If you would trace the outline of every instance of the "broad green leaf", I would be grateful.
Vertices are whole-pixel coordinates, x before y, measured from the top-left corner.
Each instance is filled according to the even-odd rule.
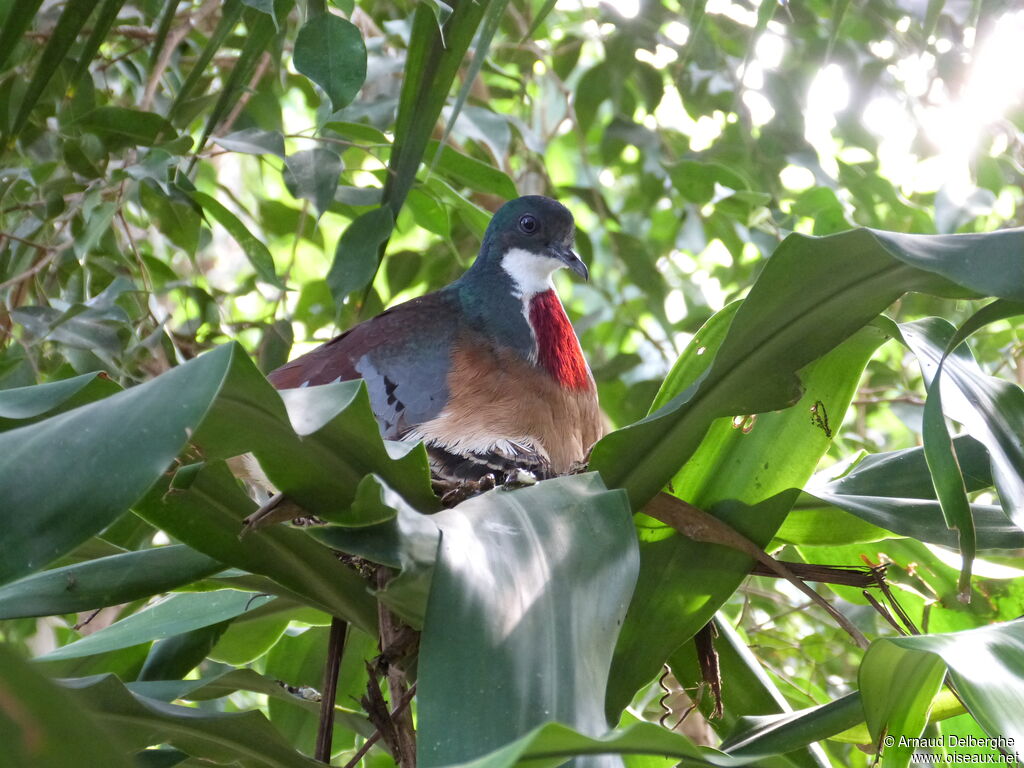
[[[722,743],[721,748],[729,754],[737,757],[764,758],[787,753],[804,746],[833,736],[851,728],[864,721],[864,709],[860,692],[854,692],[823,705],[781,715],[744,717],[735,731]]]
[[[365,288],[374,277],[378,265],[377,254],[379,249],[389,238],[394,226],[392,211],[386,207],[380,207],[362,214],[351,223],[339,239],[327,281],[336,302],[339,306],[350,292]]]
[[[311,539],[301,531],[281,526],[271,526],[247,533],[244,538],[239,539],[243,519],[256,510],[256,504],[246,496],[224,464],[219,462],[200,468],[188,478],[188,483],[164,493],[159,490],[148,495],[138,506],[140,515],[181,541],[226,563],[271,578],[311,605],[354,622],[360,627],[370,630],[376,625],[375,606],[367,591],[366,583],[354,571],[338,561],[332,552]]]
[[[638,559],[630,513],[623,494],[606,491],[595,474],[555,479],[518,491],[495,490],[432,516],[442,532],[438,561],[432,581],[418,664],[418,763],[423,766],[447,765],[473,759],[505,744],[552,718],[598,736],[608,729],[604,714],[605,686],[616,634],[634,585]]]
[[[198,425],[220,386],[231,349],[201,358],[191,365],[175,368],[156,380],[33,425],[0,433],[0,508],[5,534],[0,540],[0,583],[36,570],[90,537],[118,517],[154,483],[187,442],[189,432]],[[173,409],[165,408],[167,401],[176,403]]]
[[[64,687],[73,691],[74,698],[87,705],[92,715],[99,723],[116,731],[120,743],[126,747],[141,749],[153,743],[165,743],[178,748],[197,758],[216,763],[238,762],[246,766],[265,766],[269,768],[311,768],[323,765],[294,751],[281,737],[258,711],[234,713],[212,712],[167,703],[132,693],[113,675],[62,681]]]
[[[1024,230],[1017,229],[977,235],[923,236],[859,229],[822,238],[791,235],[778,247],[736,315],[728,334],[702,379],[690,390],[684,391],[648,418],[604,437],[594,448],[591,466],[601,471],[610,486],[627,488],[635,508],[654,496],[689,457],[714,416],[730,416],[776,410],[792,403],[799,394],[798,370],[831,349],[876,316],[904,292],[914,290],[946,296],[961,296],[979,292],[1018,300],[1024,293],[1024,265],[1018,257],[1024,245]]]
[[[764,670],[761,661],[755,657],[745,640],[720,612],[713,620],[717,635],[714,644],[722,680],[723,713],[721,717],[710,717],[714,706],[713,696],[705,694],[700,700],[701,710],[717,733],[724,736],[734,733],[738,729],[744,730],[751,721],[780,721],[793,715],[792,708]],[[762,751],[752,753],[768,755],[783,755],[778,759],[792,766],[827,766],[828,762],[820,747],[812,744],[824,736],[818,735],[804,740],[804,733],[777,748],[759,747]],[[688,690],[702,682],[695,646],[691,641],[674,653],[668,663],[677,681]],[[854,718],[863,716],[859,704],[853,714]],[[849,727],[855,723],[840,725],[838,731]],[[734,738],[730,735],[726,743]]]
[[[857,517],[842,510],[850,511],[845,497],[838,497],[845,503],[830,507],[823,507],[818,499],[803,493],[799,498],[768,546],[768,550],[775,549],[777,544],[816,545],[823,546],[856,542],[872,542],[894,537],[898,534],[866,521],[869,515]],[[884,503],[889,500],[881,498],[867,500]],[[944,522],[941,529],[948,535]],[[870,508],[873,512],[876,506]]]
[[[213,108],[209,112],[203,132],[196,148],[197,153],[204,149],[209,138],[215,129],[233,106],[242,89],[246,87],[263,54],[267,53],[273,39],[279,30],[276,18],[261,12],[250,10],[245,15],[247,32],[239,57],[235,63]],[[241,8],[241,4],[235,5],[229,0],[224,13],[228,23],[224,28],[223,33],[227,33],[234,27],[236,15]],[[282,15],[286,15],[294,4],[293,0],[280,0],[277,4]],[[211,47],[212,39],[203,54],[204,58]],[[217,52],[217,48],[212,48],[211,56]],[[183,86],[179,99],[186,90]],[[223,32],[219,26],[217,33]],[[175,106],[179,105],[181,101],[176,101]]]
[[[376,592],[376,598],[414,628],[422,628],[435,565],[440,535],[437,515],[424,515],[416,511],[400,496],[377,478],[369,477],[360,484],[360,492],[349,513],[337,518],[344,524],[313,528],[309,533],[316,539],[335,549],[399,570],[384,588]],[[374,525],[364,525],[363,521],[374,516],[382,520]]]
[[[25,0],[21,2],[10,3],[8,12],[0,26],[0,68],[6,63],[9,56],[13,53],[32,21],[42,3],[42,0]],[[3,120],[6,127],[7,121]]]
[[[123,148],[127,146],[151,146],[175,137],[174,127],[163,117],[155,113],[114,106],[103,106],[91,111],[82,116],[73,124],[81,129],[95,133],[100,136],[111,150]]]
[[[119,604],[165,592],[210,575],[224,568],[223,564],[183,545],[173,545],[99,558],[38,573],[0,587],[0,618],[8,619],[24,616],[47,616],[88,610]]]
[[[264,694],[271,700],[287,703],[290,708],[303,711],[307,718],[315,719],[319,713],[319,702],[300,693],[289,692],[281,683],[286,683],[302,690],[288,675],[275,671],[276,677],[260,674],[251,669],[236,669],[221,667],[222,671],[198,679],[146,681],[129,683],[125,686],[134,693],[169,703],[179,699],[189,701],[206,701],[223,697],[240,690]],[[372,735],[374,729],[365,716],[344,705],[352,703],[352,698],[339,693],[335,714],[337,721],[345,727],[355,731],[368,738]],[[361,696],[365,691],[365,666],[360,655],[359,665],[363,675],[362,682],[350,692]],[[346,668],[343,663],[341,686],[344,686]],[[375,646],[370,640],[370,645],[365,646],[369,653]],[[284,650],[288,648],[288,638],[282,640]],[[318,682],[314,689],[318,691],[321,686]],[[322,653],[319,660],[322,667],[323,659]]]
[[[201,627],[154,642],[136,679],[137,681],[182,679],[205,659],[224,633],[231,625],[231,619]],[[259,624],[258,620],[251,624]]]
[[[255,237],[249,230],[231,211],[210,195],[197,191],[192,191],[189,196],[230,233],[245,253],[248,260],[262,280],[277,288],[284,288],[284,284],[276,273],[272,255],[264,243]]]
[[[40,419],[70,410],[110,395],[120,390],[119,386],[105,374],[90,373],[75,377],[39,385],[0,390],[0,431],[29,424]]]
[[[268,154],[273,154],[284,159],[286,155],[283,135],[278,131],[267,131],[257,128],[248,128],[222,137],[215,137],[214,142],[231,151],[257,155]]]
[[[961,472],[955,458],[943,414],[963,424],[968,433],[984,445],[990,456],[993,480],[1005,513],[1019,529],[1024,525],[1024,390],[1012,383],[986,375],[975,362],[969,350],[963,344],[947,355],[946,351],[955,333],[953,327],[937,317],[900,325],[903,337],[917,357],[929,390],[925,411],[924,432],[925,452],[947,525],[958,530],[960,547],[965,559],[961,588],[966,591],[975,547],[975,528]]]
[[[228,620],[259,607],[275,599],[271,596],[233,590],[221,590],[216,592],[175,594],[120,621],[42,656],[39,660],[50,661],[92,655],[173,636]]]
[[[461,768],[509,768],[516,765],[533,765],[558,766],[568,758],[585,755],[658,755],[677,758],[684,768],[692,766],[739,766],[754,762],[755,759],[732,757],[712,749],[697,747],[686,737],[651,723],[642,722],[595,737],[581,734],[566,725],[556,722],[539,726],[523,736],[479,758],[459,764]]]
[[[442,146],[436,142],[431,142],[429,152],[436,153],[435,171],[458,183],[480,192],[496,195],[507,200],[515,198],[518,194],[513,180],[504,172],[486,163],[459,152],[447,145]]]
[[[3,765],[8,766],[32,766],[36,768],[65,768],[69,763],[69,745],[74,744],[74,764],[83,768],[127,768],[132,764],[117,747],[114,740],[101,735],[94,713],[71,695],[47,679],[32,665],[18,657],[9,646],[0,643],[0,693],[3,703],[0,707],[0,741],[3,745]]]
[[[859,681],[869,728],[876,741],[887,731],[897,742],[883,751],[884,766],[906,766],[914,748],[899,744],[899,736],[918,737],[923,732],[932,698],[940,685],[946,671],[966,707],[990,737],[1007,737],[1014,746],[1024,743],[1024,621],[1020,619],[961,632],[880,639],[872,643],[861,664]]]
[[[37,60],[37,66],[24,94],[19,108],[11,126],[11,134],[15,136],[20,133],[46,87],[61,65],[82,29],[88,21],[96,7],[95,0],[68,0],[63,9],[56,25],[51,31],[44,50]],[[4,23],[5,31],[9,22],[15,31],[20,27],[20,31],[24,32],[26,19],[23,11],[13,9]],[[38,4],[31,0],[25,4],[26,10],[33,7],[38,8]],[[13,48],[14,40],[7,40],[7,33],[2,38]],[[9,49],[5,49],[0,58],[7,59]]]
[[[0,433],[0,518],[6,535],[0,539],[0,582],[8,581],[42,567],[103,529],[150,489],[189,442],[197,444],[208,458],[231,457],[252,449],[273,482],[310,512],[349,504],[363,475],[376,471],[408,501],[423,510],[436,509],[423,449],[387,447],[381,440],[361,381],[286,392],[287,408],[238,345],[225,345],[149,382],[36,424]]]
[[[870,455],[840,478],[830,480],[824,475],[812,479],[805,489],[807,493],[827,504],[831,504],[887,531],[954,548],[957,544],[957,535],[948,529],[937,501],[922,447]],[[984,549],[1003,549],[1024,546],[1024,532],[1008,520],[1000,507],[991,505],[971,504],[978,547]],[[957,460],[970,492],[990,487],[992,483],[988,453],[982,444],[966,434],[953,439]],[[801,541],[788,537],[793,543],[824,544],[823,540],[811,541],[805,532]],[[787,520],[782,534],[791,521]]]
[[[294,63],[296,70],[310,78],[328,94],[334,112],[350,104],[366,80],[367,52],[360,31],[354,24],[331,13],[325,13],[309,19],[299,31],[295,41],[294,54]]]
[[[494,36],[498,29],[505,10],[508,4],[508,0],[490,0],[487,4],[486,10],[479,31],[476,36],[473,56],[458,94],[452,107],[439,144],[444,147],[487,57]],[[497,159],[502,160],[503,153],[496,153]],[[434,163],[438,159],[435,152]]]
[[[324,673],[327,656],[329,632],[328,627],[316,627],[294,635],[291,631],[267,654],[265,674],[292,687],[322,692]],[[353,748],[354,733],[359,733],[364,737],[370,736],[375,729],[365,717],[351,712],[349,708],[365,695],[367,677],[365,664],[377,651],[374,643],[364,643],[370,637],[349,628],[349,638],[359,634],[363,638],[353,643],[357,651],[364,650],[370,654],[366,657],[352,658],[339,670],[338,693],[336,699],[335,726],[332,742],[332,752]],[[268,712],[271,723],[302,752],[313,753],[319,722],[319,701],[315,706],[295,706],[297,696],[289,698],[278,696],[268,699]],[[346,655],[349,650],[347,637],[345,647]]]
[[[333,202],[342,169],[342,161],[338,155],[326,149],[315,148],[297,152],[286,157],[283,175],[284,181],[289,191],[294,197],[311,201],[321,216]]]
[[[171,105],[167,112],[168,118],[173,121],[177,120],[182,105],[190,99],[194,91],[201,81],[208,76],[210,63],[223,44],[228,35],[237,24],[242,11],[242,3],[238,0],[225,0],[216,27],[193,64],[188,76],[177,92]]]
[[[88,38],[78,53],[78,62],[75,70],[69,81],[75,84],[83,74],[88,71],[89,66],[116,20],[125,0],[103,0],[97,17],[92,26],[92,30]],[[33,1],[28,5],[38,5]],[[0,50],[4,44],[0,42]]]
[[[389,174],[385,182],[384,200],[391,209],[393,216],[397,216],[412,185],[429,140],[445,103],[452,84],[487,8],[487,3],[459,2],[441,31],[426,3],[418,4],[415,9],[394,134],[395,138],[389,162]]]
[[[145,179],[139,186],[139,199],[142,205],[150,215],[157,228],[173,243],[187,253],[190,257],[194,256],[199,240],[201,220],[197,205],[188,198],[182,199],[176,195],[168,195],[151,179]]]
[[[290,612],[272,614],[242,623],[231,623],[215,640],[215,644],[206,654],[211,660],[237,667],[251,664],[257,659],[265,655],[281,638],[290,623]]]
[[[790,409],[760,415],[748,424],[735,424],[732,419],[719,419],[712,425],[685,467],[670,481],[674,495],[719,517],[762,548],[770,541],[831,441],[832,430],[841,423],[867,361],[884,338],[876,329],[863,329],[801,372],[806,394]],[[630,607],[616,650],[608,702],[609,717],[614,719],[640,686],[653,678],[663,661],[701,628],[747,575],[752,564],[748,555],[720,546],[696,542],[676,534],[659,523],[640,516],[641,564],[636,596]],[[700,331],[667,381],[678,387],[700,387],[702,359],[715,353],[714,345],[726,326],[732,334],[743,308],[730,323],[728,314],[708,322],[709,329]],[[776,451],[779,445],[788,446],[784,457]],[[672,396],[664,388],[659,398]]]

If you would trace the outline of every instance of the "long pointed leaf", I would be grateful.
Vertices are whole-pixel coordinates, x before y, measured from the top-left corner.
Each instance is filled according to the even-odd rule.
[[[29,83],[11,129],[12,136],[16,136],[22,129],[43,91],[61,65],[74,42],[96,7],[95,0],[68,0],[54,29],[43,51],[38,60],[37,67]]]

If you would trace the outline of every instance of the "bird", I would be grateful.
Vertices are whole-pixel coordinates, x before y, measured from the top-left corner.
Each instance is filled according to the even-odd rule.
[[[434,477],[452,483],[467,483],[525,472],[539,480],[567,473],[580,467],[604,431],[595,382],[576,335],[551,280],[554,272],[565,267],[586,281],[589,269],[574,250],[575,222],[567,207],[546,196],[526,195],[506,202],[492,217],[474,263],[460,278],[440,289],[389,308],[268,374],[268,379],[276,389],[298,388],[361,378],[365,381],[374,415],[385,439],[424,442]]]

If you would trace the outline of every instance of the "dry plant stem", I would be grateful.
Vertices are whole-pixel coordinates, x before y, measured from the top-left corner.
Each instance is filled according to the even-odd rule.
[[[365,742],[344,767],[345,768],[354,768],[358,763],[381,738],[382,732],[378,728]],[[402,713],[408,706],[415,694],[416,690],[415,682],[409,689],[403,698],[390,714],[392,719]]]
[[[347,622],[332,616],[332,620],[325,666],[318,729],[314,758],[326,764],[330,764],[338,676],[348,628]]]
[[[869,644],[864,635],[842,614],[827,601],[793,574],[787,567],[765,553],[754,543],[727,525],[711,515],[666,493],[660,493],[642,509],[644,513],[666,524],[695,541],[722,545],[744,553],[788,581],[831,616],[842,629],[848,633],[859,647],[866,649]]]
[[[398,713],[397,708],[391,718],[394,728],[395,742],[392,746],[396,762],[400,768],[416,768],[416,751],[415,732],[411,710],[407,708]],[[386,654],[388,650],[405,641],[404,625],[383,603],[378,602],[378,610],[381,654]],[[391,702],[401,702],[407,693],[406,673],[395,663],[387,663],[386,674]],[[375,576],[377,589],[383,589],[393,574],[389,568],[380,567]]]

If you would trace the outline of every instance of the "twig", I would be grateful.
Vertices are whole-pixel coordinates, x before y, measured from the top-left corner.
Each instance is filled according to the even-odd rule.
[[[218,133],[223,134],[229,132],[231,127],[245,108],[255,89],[264,75],[271,62],[271,58],[265,51],[262,55],[248,84],[230,113],[219,127]]]
[[[866,649],[869,644],[864,635],[841,613],[826,600],[797,577],[784,565],[765,553],[751,541],[715,517],[668,494],[660,493],[642,509],[644,513],[670,526],[695,541],[717,544],[742,552],[784,578],[828,613],[843,630],[847,632],[859,647]]]
[[[366,741],[343,768],[353,768],[380,739],[382,734],[378,728]],[[401,714],[407,707],[416,693],[417,684],[413,683],[396,707],[391,711],[390,715],[392,718]]]
[[[39,260],[32,266],[20,274],[15,276],[0,284],[0,290],[21,283],[37,274],[48,266],[54,259],[60,251],[57,249],[50,249],[46,256]]]
[[[330,763],[334,720],[335,705],[339,670],[344,649],[348,626],[347,622],[336,617],[332,617],[331,627],[324,674],[319,721],[314,758],[326,764]]]
[[[148,111],[154,99],[159,82],[170,63],[176,49],[192,30],[196,22],[201,21],[220,5],[214,0],[206,0],[195,15],[186,15],[180,24],[171,30],[165,40],[146,85],[140,106],[143,111]]]
[[[396,662],[407,652],[410,643],[415,642],[415,636],[410,636],[411,630],[386,607],[383,602],[378,602],[378,619],[381,654],[380,659],[385,671],[391,701],[401,700],[407,689],[406,674]],[[391,718],[393,741],[389,741],[396,762],[399,768],[415,768],[416,756],[415,731],[411,711],[405,711]],[[390,568],[380,567],[375,575],[377,589],[383,590],[393,575]]]

